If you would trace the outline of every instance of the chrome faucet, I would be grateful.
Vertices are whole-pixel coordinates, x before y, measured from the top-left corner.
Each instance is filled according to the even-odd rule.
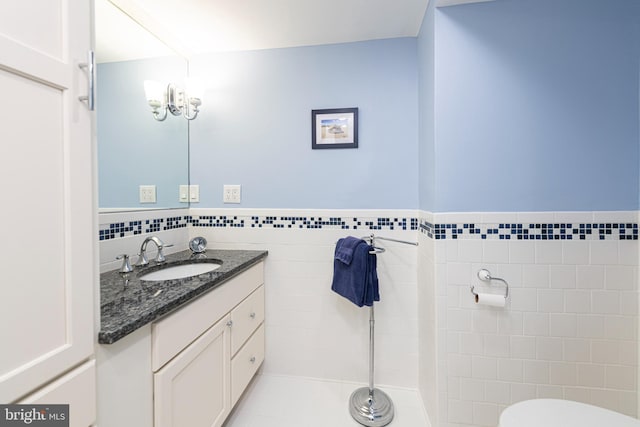
[[[157,264],[164,263],[166,259],[163,253],[163,248],[174,246],[170,244],[165,244],[157,237],[153,236],[145,239],[141,246],[138,260],[136,264],[138,266],[144,266],[149,264],[146,254],[147,246],[149,242],[153,242],[157,247],[158,251],[155,260]]]

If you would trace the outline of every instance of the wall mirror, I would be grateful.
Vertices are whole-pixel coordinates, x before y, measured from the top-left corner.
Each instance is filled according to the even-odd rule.
[[[152,34],[107,0],[95,0],[95,37],[97,92],[96,100],[99,202],[100,212],[126,211],[146,209],[161,209],[187,207],[188,201],[180,201],[179,186],[188,184],[188,122],[184,117],[170,115],[163,121],[155,120],[145,96],[144,82],[150,80],[165,85],[171,83],[183,86],[188,72],[188,61],[168,47]],[[155,185],[155,203],[151,196]],[[140,186],[145,186],[142,192]]]

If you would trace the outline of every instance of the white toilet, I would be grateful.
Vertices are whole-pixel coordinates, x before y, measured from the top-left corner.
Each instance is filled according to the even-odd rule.
[[[569,400],[549,399],[534,399],[517,403],[506,408],[500,416],[499,427],[640,427],[640,420],[609,410],[594,406]]]

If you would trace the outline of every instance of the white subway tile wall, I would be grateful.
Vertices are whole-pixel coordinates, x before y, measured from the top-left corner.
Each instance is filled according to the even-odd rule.
[[[420,242],[419,248],[380,241],[388,251],[378,257],[382,299],[376,306],[376,384],[418,388],[433,427],[497,426],[500,411],[514,402],[537,397],[564,398],[593,404],[636,416],[638,404],[638,221],[636,212],[483,213],[441,214],[414,211],[326,210],[191,209],[182,211],[101,215],[101,271],[117,267],[116,254],[136,251],[145,233],[158,233],[177,250],[186,249],[187,239],[199,235],[206,237],[211,248],[265,249],[269,251],[265,269],[267,353],[264,373],[360,382],[368,379],[368,309],[360,309],[330,291],[334,245],[341,236],[373,234]],[[469,290],[472,284],[481,292],[501,293],[505,289],[498,281],[489,285],[478,280],[477,271],[483,267],[509,282],[510,295],[504,308],[477,306]]]
[[[437,336],[433,342],[437,349],[437,360],[430,362],[420,357],[420,369],[426,369],[431,365],[444,368],[437,373],[444,377],[435,385],[421,382],[420,389],[423,395],[428,391],[439,396],[438,412],[439,426],[450,427],[473,426],[497,426],[501,410],[510,404],[530,398],[561,398],[582,401],[637,417],[638,405],[638,245],[636,213],[608,213],[480,214],[435,214],[420,212],[421,244],[433,242],[434,249],[419,251],[419,264],[435,261],[435,271],[424,270],[418,279],[419,286],[434,289],[433,294],[422,293],[417,304],[422,307],[430,296],[437,300]],[[510,284],[510,295],[503,309],[476,304],[470,291],[471,284],[483,292],[499,293],[504,290],[500,282],[493,282],[488,286],[477,278],[477,270],[487,267],[494,277],[504,278]],[[420,348],[430,347],[421,341]]]
[[[266,306],[266,354],[263,372],[267,374],[298,376],[356,382],[368,382],[369,309],[357,307],[331,290],[335,244],[339,239],[350,235],[361,237],[371,234],[417,242],[418,236],[416,211],[331,211],[237,210],[230,216],[228,210],[206,209],[191,209],[192,218],[227,217],[237,223],[244,221],[244,227],[193,226],[189,228],[190,236],[203,235],[211,248],[239,249],[265,249],[269,251],[265,266]],[[387,250],[377,257],[381,299],[375,306],[375,384],[417,388],[418,356],[417,247],[379,240],[376,244]],[[313,217],[314,228],[306,227]],[[267,216],[272,223],[262,222]]]

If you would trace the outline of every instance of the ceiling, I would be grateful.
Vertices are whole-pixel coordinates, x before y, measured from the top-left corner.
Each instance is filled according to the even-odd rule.
[[[155,34],[172,48],[186,56],[208,52],[263,49],[328,44],[400,37],[414,37],[418,35],[428,0],[204,0],[108,0]],[[121,46],[128,43],[124,24],[102,24],[103,29],[118,28]],[[436,0],[438,7],[486,0]],[[96,9],[99,14],[98,2],[107,0],[96,0]],[[97,19],[97,31],[102,30]]]
[[[96,61],[100,63],[132,60],[146,58],[168,56],[175,54],[172,50],[142,27],[115,7],[107,0],[94,0],[95,22],[94,20]]]

